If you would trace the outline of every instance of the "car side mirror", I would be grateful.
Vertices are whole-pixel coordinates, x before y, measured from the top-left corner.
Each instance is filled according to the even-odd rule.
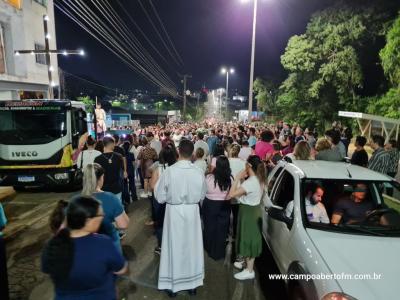
[[[288,227],[290,230],[293,224],[293,219],[287,217],[284,210],[276,207],[271,207],[269,208],[268,208],[267,212],[270,217],[278,221],[284,222]]]

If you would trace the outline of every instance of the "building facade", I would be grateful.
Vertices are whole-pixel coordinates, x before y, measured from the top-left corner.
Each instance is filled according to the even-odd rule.
[[[53,0],[0,0],[0,100],[11,100],[39,98],[48,98],[49,83],[47,62],[45,54],[25,54],[15,55],[13,51],[20,50],[40,50],[45,48],[44,20],[44,16],[48,15],[49,49],[56,49],[56,41]],[[59,83],[57,55],[51,55],[52,77],[52,81],[56,90]]]

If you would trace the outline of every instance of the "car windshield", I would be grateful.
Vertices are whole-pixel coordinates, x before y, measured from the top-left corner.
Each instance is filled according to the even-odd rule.
[[[48,143],[57,139],[66,133],[66,115],[65,111],[43,111],[21,110],[0,111],[0,139],[2,144],[11,145],[31,145]]]
[[[303,194],[301,210],[306,226],[323,230],[331,230],[348,232],[371,235],[386,236],[400,236],[400,192],[399,183],[392,181],[368,181],[346,180],[307,179],[303,183],[302,188]]]

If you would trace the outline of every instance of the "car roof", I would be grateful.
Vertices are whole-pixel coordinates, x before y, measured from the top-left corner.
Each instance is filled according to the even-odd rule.
[[[358,180],[389,181],[393,180],[389,176],[370,170],[366,168],[351,164],[343,162],[337,162],[317,160],[293,160],[292,164],[302,171],[306,178],[310,178],[327,179]]]

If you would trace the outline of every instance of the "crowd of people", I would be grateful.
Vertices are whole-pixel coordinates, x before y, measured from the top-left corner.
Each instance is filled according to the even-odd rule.
[[[169,296],[174,297],[178,291],[188,291],[190,295],[196,294],[196,288],[204,284],[204,249],[212,260],[225,259],[227,241],[229,237],[235,242],[236,250],[234,266],[242,271],[233,275],[238,280],[254,279],[254,261],[261,253],[262,245],[260,205],[269,172],[284,156],[288,160],[313,160],[346,161],[393,177],[397,174],[400,155],[398,144],[394,139],[386,143],[382,136],[374,135],[368,144],[374,150],[370,159],[365,147],[368,141],[362,136],[356,136],[354,146],[349,150],[353,137],[350,128],[343,129],[335,124],[319,138],[315,130],[283,122],[271,125],[262,124],[252,125],[229,122],[225,123],[205,123],[199,124],[176,124],[164,126],[151,126],[136,130],[124,137],[106,135],[98,142],[89,136],[84,136],[74,157],[83,174],[83,188],[81,195],[67,202],[61,200],[51,219],[51,225],[54,235],[43,252],[42,269],[51,276],[55,284],[57,299],[107,299],[115,299],[115,276],[127,272],[127,265],[122,252],[121,241],[129,224],[129,218],[126,212],[129,204],[140,199],[148,199],[152,214],[146,225],[153,226],[157,241],[156,253],[160,255],[158,289],[167,291]],[[321,186],[313,186],[306,190],[308,203],[319,203],[324,192]],[[320,207],[315,207],[315,214],[321,222],[330,222]],[[142,189],[137,195],[137,186]],[[291,213],[289,204],[287,214]]]

